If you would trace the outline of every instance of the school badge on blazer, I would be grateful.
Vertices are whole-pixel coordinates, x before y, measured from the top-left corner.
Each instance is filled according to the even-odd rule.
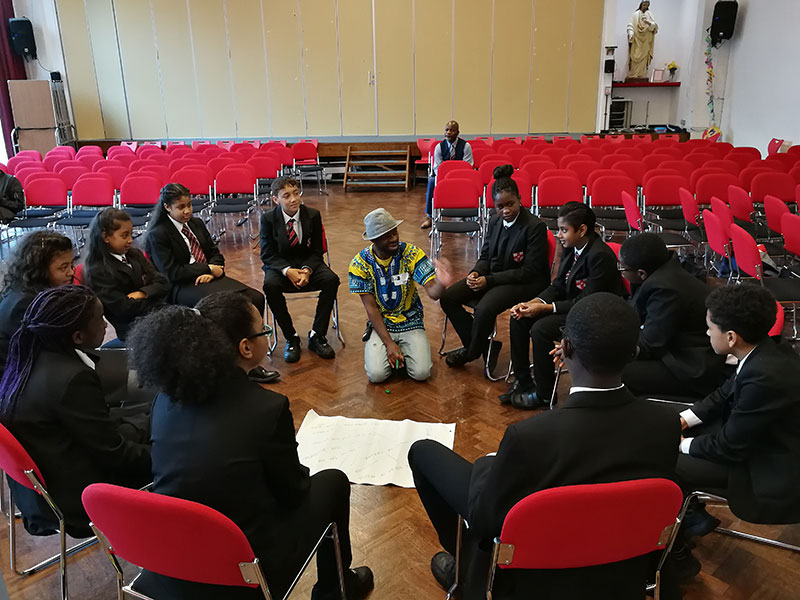
[[[574,281],[575,286],[580,290],[582,290],[586,287],[587,281],[586,279],[579,279]]]
[[[520,263],[524,260],[524,252],[516,252],[512,254],[512,258],[515,262]]]

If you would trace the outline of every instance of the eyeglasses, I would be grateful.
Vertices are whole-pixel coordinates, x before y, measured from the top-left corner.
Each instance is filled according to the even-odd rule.
[[[265,323],[262,330],[254,334],[249,335],[246,339],[251,339],[263,336],[270,335],[273,331],[271,327]]]

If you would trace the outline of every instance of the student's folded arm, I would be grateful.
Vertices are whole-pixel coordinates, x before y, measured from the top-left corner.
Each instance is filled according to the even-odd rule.
[[[323,236],[321,215],[318,212],[311,220],[312,227],[311,235],[310,255],[305,260],[305,265],[311,268],[312,272],[317,270],[323,263]]]
[[[282,406],[275,425],[274,435],[270,436],[264,452],[264,465],[265,477],[272,492],[281,504],[288,506],[298,501],[308,492],[310,485],[309,469],[300,463],[297,451],[298,446],[295,435],[292,415],[289,406],[288,400],[284,397]]]
[[[710,423],[721,419],[726,406],[732,398],[735,390],[735,378],[733,375],[724,381],[721,386],[701,400],[694,403],[691,407],[692,412],[704,423]]]
[[[193,283],[198,276],[211,273],[207,263],[182,263],[177,261],[174,255],[172,246],[165,232],[156,229],[149,234],[148,249],[151,259],[156,269],[165,275],[171,284]]]
[[[499,285],[532,283],[538,280],[547,282],[547,252],[548,248],[547,237],[547,229],[543,222],[525,229],[526,243],[521,268],[504,270],[487,276],[487,281],[491,286]]]
[[[639,336],[639,359],[656,358],[662,355],[672,341],[675,335],[679,331],[683,316],[676,289],[659,288],[653,290],[648,296],[646,306],[647,315]]]
[[[587,256],[589,274],[586,279],[585,286],[574,298],[561,300],[556,302],[556,312],[560,314],[565,314],[581,299],[593,293],[602,291],[613,292],[612,282],[616,282],[620,276],[617,267],[616,259],[613,253],[601,252],[597,252]]]
[[[281,272],[285,269],[291,267],[288,261],[281,257],[278,251],[278,246],[274,239],[272,223],[269,217],[269,213],[264,212],[261,219],[260,236],[260,252],[262,263],[267,270],[272,269]]]

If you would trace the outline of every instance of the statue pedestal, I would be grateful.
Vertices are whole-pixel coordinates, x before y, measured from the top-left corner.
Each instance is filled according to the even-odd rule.
[[[625,79],[625,83],[646,83],[650,81],[647,77],[643,78],[633,78],[629,77]]]

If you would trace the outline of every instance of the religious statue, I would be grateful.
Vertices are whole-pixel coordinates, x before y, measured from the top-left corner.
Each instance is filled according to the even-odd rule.
[[[650,1],[642,1],[632,16],[631,21],[627,27],[627,32],[629,47],[628,73],[627,80],[646,80],[648,68],[653,57],[654,39],[655,35],[658,31],[658,27],[649,9]]]

